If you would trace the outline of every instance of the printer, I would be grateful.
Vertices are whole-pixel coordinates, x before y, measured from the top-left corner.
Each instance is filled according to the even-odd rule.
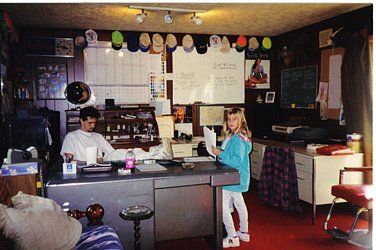
[[[38,162],[38,153],[35,147],[31,146],[25,150],[16,149],[12,148],[8,149],[7,155],[8,163],[11,164],[19,163],[32,162]]]
[[[290,141],[304,141],[305,144],[312,143],[325,143],[327,140],[328,133],[326,129],[324,128],[304,127],[300,128],[298,128],[294,129],[294,130],[290,136]]]
[[[292,134],[295,129],[303,127],[305,127],[301,125],[303,125],[305,121],[305,118],[303,117],[290,117],[285,121],[275,125],[272,125],[272,132],[276,133],[289,135]]]

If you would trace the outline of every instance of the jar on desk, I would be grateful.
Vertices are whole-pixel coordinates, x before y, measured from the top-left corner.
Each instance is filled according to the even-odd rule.
[[[362,151],[361,146],[362,148],[362,141],[361,143],[362,137],[362,135],[355,133],[351,134],[348,134],[347,137],[347,146],[349,146],[351,150],[355,153],[361,153]]]

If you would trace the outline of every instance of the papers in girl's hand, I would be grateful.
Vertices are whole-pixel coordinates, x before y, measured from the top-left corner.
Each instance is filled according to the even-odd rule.
[[[213,145],[216,146],[216,136],[215,132],[209,129],[206,126],[203,128],[205,141],[206,147],[206,151],[207,149],[208,153],[214,157],[216,157],[212,151],[212,147]]]

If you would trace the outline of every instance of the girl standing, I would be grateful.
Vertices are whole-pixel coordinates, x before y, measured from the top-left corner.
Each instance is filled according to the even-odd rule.
[[[247,192],[249,188],[250,176],[249,154],[252,149],[252,144],[250,139],[248,136],[248,129],[243,110],[239,108],[234,108],[226,112],[226,121],[224,125],[225,139],[222,144],[220,149],[213,146],[212,150],[215,155],[219,157],[219,160],[225,164],[237,169],[240,173],[240,184],[237,185],[223,186],[223,220],[227,233],[227,237],[223,239],[223,248],[236,247],[240,246],[240,240],[247,242],[251,240],[248,231],[248,211],[241,192]],[[232,199],[239,216],[240,226],[239,231],[236,231],[230,210],[230,202]]]

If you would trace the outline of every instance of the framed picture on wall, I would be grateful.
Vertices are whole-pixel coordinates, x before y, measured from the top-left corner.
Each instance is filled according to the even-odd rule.
[[[274,91],[272,92],[266,92],[265,103],[274,103],[275,99],[275,93]]]
[[[270,87],[270,60],[266,60],[258,58],[254,59],[246,60],[245,69],[245,86],[246,88],[257,89],[269,89]]]
[[[65,99],[64,91],[67,85],[67,68],[66,64],[62,63],[43,63],[35,65],[35,71],[37,94],[37,99]]]

